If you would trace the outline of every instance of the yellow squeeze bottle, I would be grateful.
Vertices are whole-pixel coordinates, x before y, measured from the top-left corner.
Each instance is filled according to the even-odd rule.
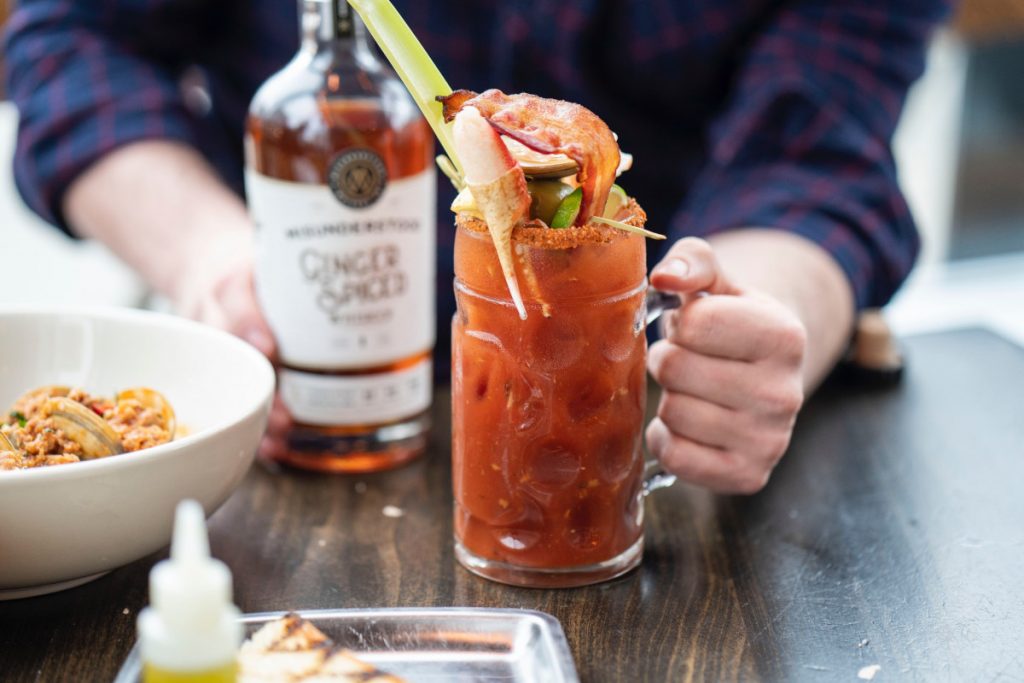
[[[236,679],[236,655],[243,636],[239,610],[232,604],[231,574],[226,565],[210,556],[204,513],[197,501],[186,500],[179,504],[176,511],[170,558],[157,564],[150,573],[150,605],[139,614],[138,627],[144,683],[234,683]]]

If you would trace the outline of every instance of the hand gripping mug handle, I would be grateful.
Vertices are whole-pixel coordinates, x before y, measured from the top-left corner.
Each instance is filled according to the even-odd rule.
[[[680,307],[682,302],[678,295],[657,290],[649,287],[646,293],[646,324],[650,325],[663,315],[666,311]],[[665,471],[658,460],[649,460],[645,462],[644,479],[642,491],[645,497],[656,490],[672,486],[676,481],[676,476]]]

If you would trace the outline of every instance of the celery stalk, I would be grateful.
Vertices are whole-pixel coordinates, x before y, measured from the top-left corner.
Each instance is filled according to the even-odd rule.
[[[445,152],[461,173],[462,167],[455,153],[451,129],[443,120],[441,103],[436,101],[435,97],[449,95],[452,90],[418,39],[389,0],[349,0],[349,4],[356,10],[385,55],[410,92],[441,144]]]

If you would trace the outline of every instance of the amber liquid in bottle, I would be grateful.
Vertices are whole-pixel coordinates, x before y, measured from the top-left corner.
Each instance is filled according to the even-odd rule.
[[[337,472],[365,472],[396,467],[418,456],[425,447],[432,384],[431,353],[435,338],[435,179],[433,134],[399,80],[371,50],[365,29],[343,0],[301,0],[303,44],[295,58],[261,87],[252,103],[247,124],[247,195],[256,230],[256,290],[280,349],[279,395],[293,418],[283,462],[306,469]]]

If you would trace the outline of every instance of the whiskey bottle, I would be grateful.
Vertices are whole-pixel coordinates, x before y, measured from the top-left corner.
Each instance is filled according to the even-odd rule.
[[[281,458],[286,464],[319,471],[364,472],[395,467],[421,454],[425,445],[432,391],[431,352],[435,342],[436,175],[432,132],[401,82],[371,47],[365,27],[344,0],[300,0],[302,43],[295,57],[261,86],[251,103],[246,131],[246,193],[256,237],[255,282],[257,297],[279,346],[278,391],[295,424],[287,435],[288,453]]]

